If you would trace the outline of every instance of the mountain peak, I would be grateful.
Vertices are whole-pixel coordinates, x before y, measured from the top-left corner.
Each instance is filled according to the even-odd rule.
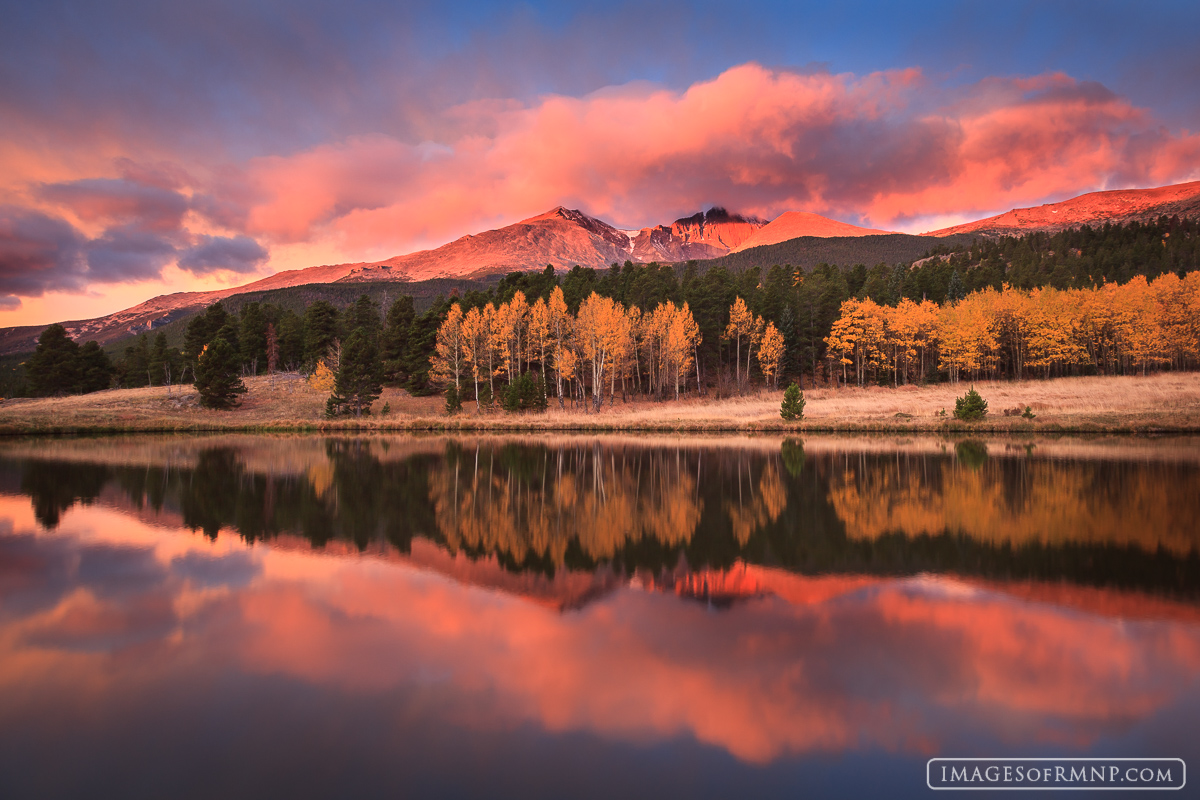
[[[559,205],[541,214],[520,221],[518,224],[530,224],[541,221],[558,219],[562,219],[582,224],[586,221],[591,221],[594,219],[578,210],[569,209],[563,206]]]

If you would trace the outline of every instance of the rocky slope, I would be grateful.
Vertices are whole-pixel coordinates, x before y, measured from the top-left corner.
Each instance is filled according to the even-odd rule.
[[[923,234],[929,236],[945,236],[960,233],[974,233],[986,235],[1020,235],[1032,232],[1055,232],[1084,225],[1123,224],[1135,221],[1147,222],[1162,216],[1200,217],[1200,181],[1147,189],[1116,190],[1089,193],[1062,202],[1030,208],[1014,209],[996,216]]]

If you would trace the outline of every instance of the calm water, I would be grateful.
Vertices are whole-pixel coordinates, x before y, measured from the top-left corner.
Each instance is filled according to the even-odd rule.
[[[21,440],[0,443],[0,796],[240,797],[925,796],[925,760],[932,756],[1175,756],[1200,764],[1200,439],[946,441],[918,439],[640,437],[445,438],[252,436]]]

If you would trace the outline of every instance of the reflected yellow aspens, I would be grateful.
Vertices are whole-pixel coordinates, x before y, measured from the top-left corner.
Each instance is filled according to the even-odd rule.
[[[734,536],[740,546],[745,546],[754,532],[777,520],[787,506],[788,498],[777,464],[772,460],[765,463],[755,491],[747,469],[747,496],[742,496],[742,485],[741,464],[738,465],[738,498],[726,498],[723,502],[724,509],[729,516]]]
[[[430,476],[430,498],[440,530],[452,552],[463,549],[504,554],[520,563],[531,556],[561,565],[573,540],[588,558],[598,561],[610,559],[629,544],[646,538],[670,547],[687,542],[699,524],[704,502],[698,494],[694,463],[665,451],[634,459],[599,447],[592,449],[547,451],[534,479],[520,479],[512,470],[497,468],[495,451],[478,449],[464,458],[448,460]]]
[[[891,533],[936,536],[949,531],[995,546],[1086,544],[1138,547],[1151,553],[1161,548],[1182,556],[1198,548],[1195,520],[1200,519],[1200,483],[1190,490],[1176,481],[1163,480],[1151,464],[1124,473],[1117,485],[1105,485],[1093,463],[1022,460],[1019,470],[1003,470],[994,462],[974,470],[956,461],[923,459],[919,462],[877,460],[864,467],[852,461],[830,475],[829,499],[851,539],[870,540]]]

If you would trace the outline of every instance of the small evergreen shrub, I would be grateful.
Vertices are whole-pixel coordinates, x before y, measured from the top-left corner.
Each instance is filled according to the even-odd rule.
[[[1025,419],[1032,420],[1037,416],[1032,411],[1031,406],[1026,406],[1024,413],[1020,415]]]
[[[445,392],[445,409],[448,415],[452,415],[462,410],[462,401],[457,388],[452,382],[447,388]]]
[[[783,400],[781,406],[781,417],[787,421],[796,421],[803,419],[803,411],[805,404],[805,399],[797,383],[793,382],[785,391]]]
[[[954,414],[955,419],[969,422],[982,420],[987,414],[987,401],[983,399],[972,386],[963,397],[957,398]]]
[[[500,402],[503,409],[510,413],[514,413],[526,411],[545,411],[547,406],[544,383],[539,379],[535,380],[530,373],[523,373],[512,384],[500,390]]]

